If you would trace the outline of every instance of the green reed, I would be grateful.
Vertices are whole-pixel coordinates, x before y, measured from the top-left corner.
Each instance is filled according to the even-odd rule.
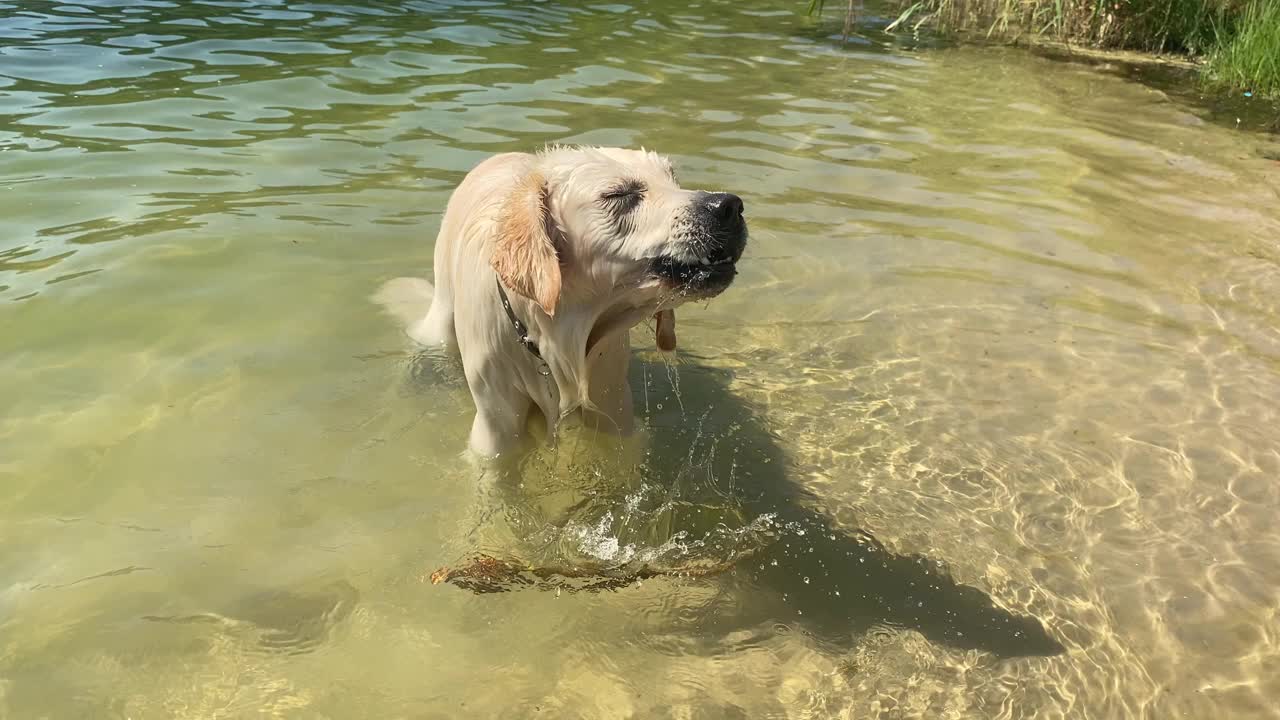
[[[1013,39],[1027,35],[1091,47],[1185,54],[1209,60],[1211,82],[1249,90],[1259,94],[1280,94],[1280,0],[890,0],[901,12],[888,29],[917,30],[923,26],[932,26],[945,33],[981,32],[992,38]],[[845,19],[846,35],[856,20],[862,2],[848,2]],[[824,0],[809,0],[810,14],[820,14],[826,4]]]
[[[1231,32],[1226,34],[1209,56],[1212,81],[1234,87],[1243,88],[1261,95],[1280,96],[1280,0],[1252,0],[1245,7]]]

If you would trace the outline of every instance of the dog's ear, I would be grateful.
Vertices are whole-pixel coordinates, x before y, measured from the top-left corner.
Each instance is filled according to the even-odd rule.
[[[491,264],[507,288],[537,302],[548,315],[554,315],[561,291],[560,259],[554,241],[555,233],[549,213],[549,192],[545,178],[537,172],[530,172],[520,179],[511,193],[505,200],[499,214],[496,241]]]

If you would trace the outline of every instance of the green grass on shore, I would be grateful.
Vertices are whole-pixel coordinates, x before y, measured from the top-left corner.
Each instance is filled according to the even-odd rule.
[[[1280,0],[888,0],[901,8],[901,13],[889,29],[917,29],[922,26],[933,26],[945,33],[981,31],[992,37],[1013,38],[1030,34],[1062,42],[1106,49],[1122,49],[1161,53],[1178,53],[1208,60],[1206,78],[1212,83],[1247,90],[1262,95],[1280,95]],[[825,0],[809,0],[810,13],[821,13]],[[856,12],[855,2],[848,2],[846,34]]]
[[[1209,55],[1209,67],[1214,81],[1266,96],[1280,97],[1280,0],[1251,0],[1236,20],[1234,27]]]

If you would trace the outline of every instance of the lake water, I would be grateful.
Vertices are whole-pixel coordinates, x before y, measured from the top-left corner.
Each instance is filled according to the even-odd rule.
[[[1237,718],[1276,717],[1280,693],[1280,165],[1257,155],[1262,138],[1212,123],[1157,90],[1098,70],[1006,50],[922,48],[868,29],[844,47],[795,0],[615,4],[113,0],[75,4],[0,0],[0,706],[1,718]],[[368,298],[389,277],[429,274],[435,232],[450,189],[484,156],[554,142],[647,146],[673,156],[685,186],[732,189],[744,197],[753,236],[736,285],[712,302],[682,309],[677,360],[655,353],[651,328],[637,327],[636,405],[650,438],[643,464],[581,435],[531,459],[517,483],[485,483],[462,457],[472,408],[449,363],[416,350]],[[706,577],[654,577],[607,589],[524,578],[484,595],[429,576],[483,553],[534,566],[742,560]]]

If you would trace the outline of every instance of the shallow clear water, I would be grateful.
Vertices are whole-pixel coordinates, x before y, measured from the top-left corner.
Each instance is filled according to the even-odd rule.
[[[0,626],[0,716],[16,718],[889,717],[1275,717],[1280,693],[1280,409],[1280,179],[1251,136],[1204,122],[1156,90],[1096,71],[996,49],[908,49],[873,31],[842,48],[794,2],[664,2],[583,6],[408,2],[324,3],[111,1],[80,5],[0,0]],[[737,190],[747,202],[753,237],[736,286],[711,303],[681,311],[681,355],[674,368],[652,351],[652,330],[637,327],[636,401],[652,442],[640,468],[580,437],[529,462],[522,485],[488,486],[461,457],[472,407],[449,367],[415,351],[368,297],[388,277],[426,273],[446,194],[481,157],[555,141],[649,146],[673,156],[685,185]],[[540,562],[732,556],[758,540],[771,547],[710,578],[657,577],[599,593],[528,587],[481,595],[428,576],[479,552]],[[1039,623],[1065,652],[1039,656],[1028,637],[961,639],[984,611]],[[813,521],[755,538],[753,523],[779,514]]]

